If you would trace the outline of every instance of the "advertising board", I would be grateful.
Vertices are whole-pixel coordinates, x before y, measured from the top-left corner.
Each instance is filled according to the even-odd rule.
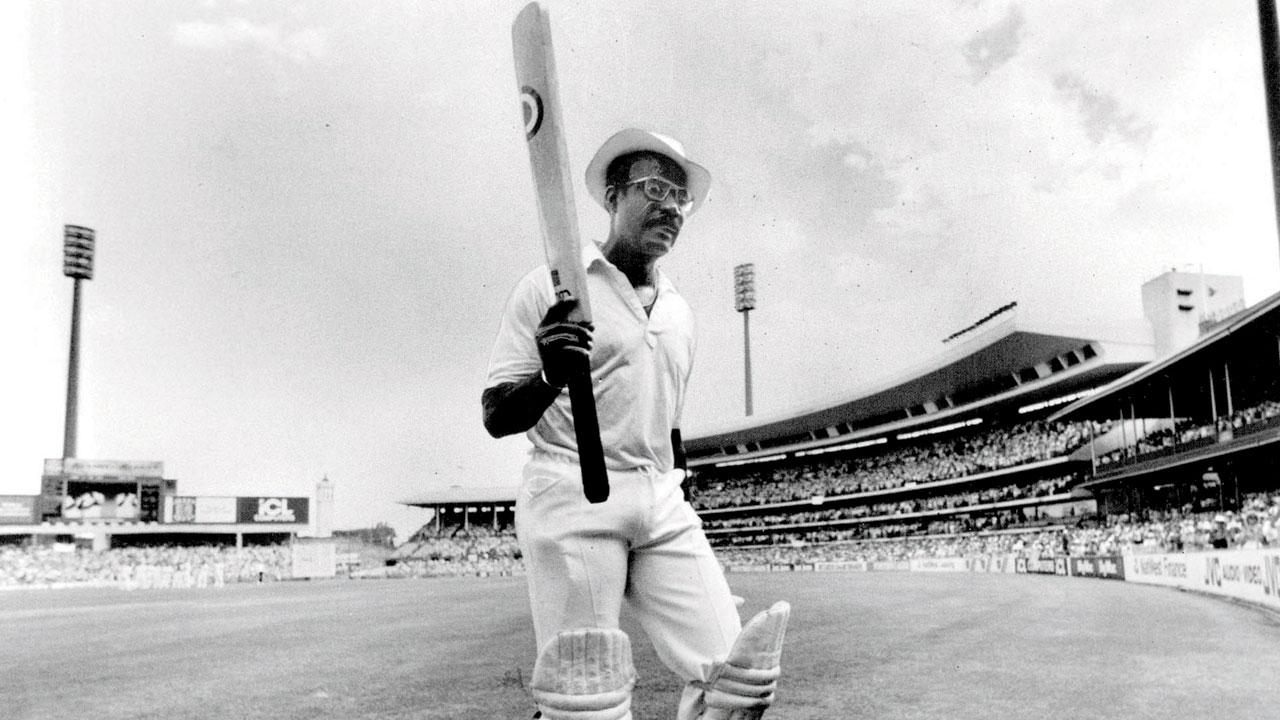
[[[910,570],[917,572],[962,572],[969,570],[969,562],[963,558],[920,558],[909,561]]]
[[[1134,555],[1124,557],[1126,581],[1170,586],[1231,597],[1280,609],[1280,550],[1245,550],[1241,549],[1197,553]]]
[[[240,523],[269,524],[278,524],[309,523],[309,499],[304,497],[274,497],[238,497],[236,503],[236,520]]]
[[[1146,554],[1128,555],[1124,557],[1124,572],[1126,580],[1141,583],[1185,587],[1203,583],[1203,560],[1194,554],[1178,553],[1176,554]]]
[[[1070,575],[1075,576],[1122,580],[1125,578],[1123,557],[1116,555],[1109,556],[1097,556],[1075,557],[1069,558],[1070,570]]]
[[[235,522],[237,517],[237,498],[229,496],[220,496],[216,497],[195,497],[195,523],[222,523],[227,524]]]
[[[12,495],[0,495],[0,524],[30,524],[35,522],[36,504],[36,496]]]
[[[44,475],[63,475],[80,478],[113,478],[120,479],[143,478],[159,478],[163,476],[163,461],[115,460],[101,460],[74,458],[53,458],[44,460]]]
[[[1025,572],[1035,574],[1065,574],[1066,568],[1065,559],[1060,558],[1048,558],[1025,558]]]
[[[1280,550],[1238,550],[1204,554],[1204,565],[1203,590],[1280,608]]]
[[[224,497],[216,496],[203,497],[185,496],[166,496],[164,500],[163,522],[181,524],[234,524],[236,520],[237,498],[228,496]]]
[[[291,547],[291,577],[296,578],[333,578],[336,574],[337,557],[335,541],[329,540],[320,540],[300,540],[293,543]]]
[[[865,561],[827,561],[814,563],[815,571],[855,571],[864,572],[869,570],[869,564]]]

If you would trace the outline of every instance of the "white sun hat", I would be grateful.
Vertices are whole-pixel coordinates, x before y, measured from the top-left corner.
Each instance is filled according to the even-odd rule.
[[[599,149],[587,167],[585,175],[586,186],[592,197],[601,205],[608,208],[605,198],[606,174],[609,164],[616,158],[632,152],[649,151],[664,155],[678,164],[686,174],[688,188],[692,197],[692,205],[688,214],[695,212],[706,199],[710,188],[710,174],[706,169],[688,158],[681,143],[674,139],[658,133],[636,128],[626,128],[611,136]]]

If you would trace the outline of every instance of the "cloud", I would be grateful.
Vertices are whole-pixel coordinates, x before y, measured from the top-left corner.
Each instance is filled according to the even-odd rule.
[[[830,139],[813,142],[802,136],[795,139],[784,156],[779,159],[776,174],[776,185],[785,188],[791,200],[790,208],[810,239],[835,252],[857,251],[860,245],[867,242],[866,223],[876,212],[892,205],[900,191],[865,147],[859,143]]]
[[[979,81],[1017,55],[1021,42],[1021,31],[1025,21],[1021,11],[1017,6],[1011,7],[1003,20],[981,31],[964,46],[963,54],[974,72],[975,82]]]
[[[1094,90],[1082,79],[1068,73],[1061,73],[1054,78],[1054,86],[1062,95],[1075,102],[1081,115],[1089,138],[1096,144],[1100,144],[1110,136],[1114,136],[1140,148],[1148,143],[1154,131],[1152,123],[1144,122],[1136,113],[1126,113],[1121,110],[1119,101],[1113,96]]]
[[[327,51],[327,35],[324,30],[312,27],[283,33],[277,24],[259,24],[243,18],[230,18],[220,23],[198,21],[178,23],[174,30],[174,40],[179,45],[208,50],[224,50],[246,46],[256,48],[271,56],[285,59],[297,64],[304,64],[323,57]]]

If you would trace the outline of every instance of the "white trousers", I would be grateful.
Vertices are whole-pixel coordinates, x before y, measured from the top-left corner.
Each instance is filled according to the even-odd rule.
[[[660,660],[688,684],[680,707],[697,707],[702,691],[698,683],[707,683],[716,663],[725,659],[742,626],[722,570],[703,532],[700,519],[681,494],[682,471],[609,473],[611,490],[608,501],[593,505],[584,498],[578,464],[536,453],[526,466],[516,505],[516,529],[526,568],[537,647],[541,648],[561,631],[585,627],[616,629],[624,597],[652,643]]]

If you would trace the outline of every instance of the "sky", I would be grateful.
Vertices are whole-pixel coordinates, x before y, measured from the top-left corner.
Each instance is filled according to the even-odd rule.
[[[427,517],[396,502],[439,486],[515,486],[528,443],[522,436],[493,441],[481,427],[479,399],[499,315],[514,281],[544,260],[511,56],[510,24],[523,1],[373,1],[6,2],[0,10],[0,197],[7,233],[0,245],[4,410],[0,417],[0,494],[36,494],[44,458],[61,457],[72,285],[61,273],[62,225],[78,223],[98,232],[94,278],[83,286],[77,455],[82,458],[161,461],[184,495],[310,495],[322,476],[334,481],[339,529],[391,522],[403,535]],[[758,306],[750,315],[755,422],[857,394],[943,352],[942,339],[1013,300],[1027,322],[1097,325],[1141,319],[1140,284],[1174,267],[1242,277],[1249,304],[1280,290],[1280,267],[1255,5],[1248,0],[1141,3],[1100,0],[779,3],[774,1],[599,3],[550,1],[550,12],[568,145],[584,239],[603,240],[607,216],[586,195],[580,175],[597,147],[618,128],[635,125],[674,135],[712,174],[712,193],[660,266],[693,305],[700,337],[683,425],[686,438],[744,425],[742,317],[733,308],[733,267],[756,264]]]

